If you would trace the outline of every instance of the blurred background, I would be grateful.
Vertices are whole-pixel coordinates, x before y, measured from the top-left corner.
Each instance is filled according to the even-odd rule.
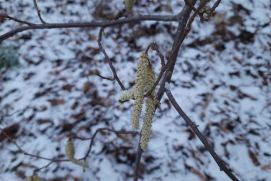
[[[69,29],[33,30],[20,33],[0,43],[0,129],[0,180],[20,181],[31,175],[33,170],[46,165],[48,161],[31,158],[19,152],[17,147],[5,136],[3,130],[25,150],[31,153],[46,157],[52,157],[59,155],[65,158],[65,144],[70,133],[83,137],[90,137],[98,128],[107,127],[118,129],[131,130],[130,121],[132,101],[121,104],[117,101],[122,91],[117,83],[103,79],[96,75],[96,71],[107,78],[112,76],[110,69],[98,47],[97,40],[99,29],[93,28],[77,28]],[[222,0],[214,17],[209,22],[202,22],[196,17],[191,30],[180,51],[171,85],[172,92],[180,105],[207,137],[218,154],[226,161],[241,180],[268,181],[271,177],[271,140],[271,85],[271,2],[267,0],[254,1],[250,0]],[[143,155],[140,166],[141,178],[145,180],[169,181],[186,180],[202,181],[207,180],[226,181],[230,179],[222,172],[197,138],[178,115],[165,96],[162,100],[154,119],[152,136],[148,149]],[[77,165],[67,162],[55,163],[37,173],[43,180],[58,181],[66,180],[77,181],[114,181],[131,180],[132,176],[138,137],[128,136],[117,136],[110,133],[98,134],[88,161],[89,168],[84,171]],[[177,23],[148,22],[106,28],[103,37],[103,45],[114,64],[121,80],[126,88],[130,88],[134,83],[136,69],[139,55],[151,42],[156,41],[165,56],[171,48]],[[89,0],[39,0],[38,4],[45,22],[53,23],[100,20],[111,20],[126,13],[123,0]],[[139,0],[133,8],[132,15],[145,14],[170,15],[179,13],[185,1]],[[40,23],[32,0],[0,0],[0,12],[28,21]],[[75,140],[76,158],[82,157],[88,148],[89,141]],[[0,20],[0,35],[18,26],[15,21]],[[151,51],[151,61],[157,75],[161,67],[158,56]]]

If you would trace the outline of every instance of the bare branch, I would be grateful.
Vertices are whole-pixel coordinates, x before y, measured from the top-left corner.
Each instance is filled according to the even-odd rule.
[[[57,159],[58,156],[54,158],[50,158],[37,155],[33,154],[30,153],[22,149],[20,145],[13,139],[10,137],[9,136],[1,127],[0,129],[6,138],[16,146],[19,152],[27,156],[35,158],[40,159],[51,161],[57,162],[66,161],[70,161],[66,159]]]
[[[212,9],[212,12],[214,12],[216,8],[217,8],[221,1],[222,0],[217,0],[214,4],[211,9]]]
[[[95,139],[98,134],[98,133],[106,131],[115,133],[116,134],[130,134],[135,135],[139,133],[136,131],[127,131],[123,130],[119,131],[109,128],[99,128],[101,129],[97,129],[91,138],[81,138],[82,140],[86,139],[90,139],[90,144],[88,149],[84,157],[83,157],[79,160],[86,160],[89,155],[91,151],[92,147],[94,144]]]
[[[191,4],[190,0],[184,0],[187,6],[188,5],[193,11],[197,11],[197,9]]]
[[[43,19],[41,15],[41,13],[37,3],[37,0],[33,0],[34,5],[37,12],[39,18],[42,23],[42,24],[46,24],[46,23]]]
[[[113,77],[108,77],[101,75],[99,71],[97,70],[98,71],[94,71],[94,74],[103,79],[110,80],[108,81],[113,81],[116,79]]]
[[[47,164],[41,167],[35,169],[34,172],[37,172],[43,169],[47,168],[52,164],[56,162],[52,160],[53,161],[51,161]]]
[[[21,20],[17,18],[10,16],[6,14],[0,14],[0,19],[3,19],[1,18],[5,19],[9,19],[19,23],[29,25],[29,26],[34,24],[32,23],[27,21]]]
[[[28,26],[21,26],[10,31],[0,36],[0,42],[13,36],[18,33],[28,30],[45,29],[50,29],[71,28],[90,28],[105,27],[116,26],[125,24],[130,23],[137,23],[143,21],[150,21],[167,22],[178,21],[178,17],[177,15],[169,16],[149,15],[141,15],[139,16],[132,17],[111,21],[99,21],[83,22],[63,23],[53,23],[39,24],[35,24],[33,23]]]
[[[198,14],[200,15],[199,13],[203,7],[205,7],[208,2],[207,1],[203,1],[203,3],[200,3],[199,7],[195,10],[193,14],[190,18],[188,22],[186,27],[187,29],[187,34],[190,31],[191,27],[192,24],[195,18]],[[210,10],[209,15],[211,16],[220,3],[221,1],[222,0],[217,0],[214,4]]]
[[[117,74],[115,67],[114,67],[112,62],[108,56],[105,50],[102,45],[101,40],[102,42],[102,38],[103,28],[101,28],[99,33],[98,40],[99,47],[103,54],[104,54],[106,62],[109,63],[110,68],[113,74],[114,79],[117,81],[122,90],[125,90],[125,88],[121,81],[120,80]]]
[[[207,1],[203,1],[203,3],[200,3],[199,7],[197,8],[189,19],[186,27],[187,29],[187,33],[190,31],[191,27],[192,24],[195,18],[199,13],[202,8],[207,4]]]
[[[146,48],[145,52],[148,53],[149,49],[155,50],[160,58],[161,64],[161,66],[165,66],[165,63],[164,56],[161,52],[158,45],[156,44],[158,43],[153,42],[152,43],[151,42],[147,48]]]
[[[197,127],[197,126],[185,113],[181,108],[173,96],[170,90],[168,89],[166,89],[166,93],[171,103],[176,110],[179,114],[185,121],[188,126],[190,127],[200,140],[211,155],[214,159],[220,168],[220,170],[224,171],[232,180],[236,181],[240,180],[234,175],[233,175],[232,171],[225,163],[216,153],[213,148],[209,143],[205,136],[201,133]]]

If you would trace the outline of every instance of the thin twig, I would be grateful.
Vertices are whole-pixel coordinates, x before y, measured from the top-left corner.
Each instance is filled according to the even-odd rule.
[[[161,64],[161,66],[165,66],[165,63],[164,56],[161,52],[158,45],[156,44],[158,43],[153,42],[149,44],[145,51],[147,54],[149,50],[150,49],[155,50],[160,58]]]
[[[99,128],[99,130],[98,128],[90,139],[90,144],[86,153],[85,156],[80,159],[81,160],[86,160],[86,159],[89,155],[91,151],[92,147],[94,144],[95,139],[98,133],[106,131],[115,133],[116,134],[130,134],[135,135],[139,133],[136,131],[127,131],[123,130],[119,131],[109,128]]]
[[[19,152],[27,156],[35,158],[40,159],[51,161],[57,162],[68,161],[70,160],[64,159],[55,159],[59,156],[57,156],[54,158],[50,158],[37,155],[33,154],[30,153],[22,149],[20,145],[13,139],[1,128],[0,129],[6,138],[16,146]]]
[[[139,172],[140,162],[143,151],[141,148],[140,143],[140,141],[139,141],[137,149],[136,156],[135,166],[134,170],[133,181],[137,181],[140,173]],[[141,139],[141,133],[140,136],[139,140]]]
[[[94,74],[103,79],[110,80],[108,81],[113,81],[116,79],[113,77],[108,77],[101,75],[99,71],[95,71]]]
[[[160,72],[154,84],[151,89],[147,91],[147,92],[144,96],[146,97],[152,94],[153,90],[156,88],[160,81],[164,73],[167,69],[168,68],[168,64],[162,67]]]
[[[47,168],[52,164],[56,162],[52,160],[53,161],[51,161],[45,165],[41,167],[35,169],[34,172],[37,172],[43,169]]]
[[[106,52],[102,45],[101,41],[102,41],[103,28],[101,28],[99,32],[98,38],[97,42],[98,40],[99,47],[103,54],[104,54],[106,62],[109,63],[110,68],[113,74],[114,79],[117,81],[122,90],[125,90],[125,88],[121,81],[120,80],[117,74],[115,67],[114,67],[112,62]]]
[[[195,10],[193,14],[190,18],[188,22],[186,27],[187,29],[187,33],[190,31],[191,27],[192,24],[195,18],[199,13],[202,8],[205,7],[208,2],[209,1],[203,1],[203,3],[200,3],[199,7]],[[218,6],[220,4],[221,0],[217,0],[213,5],[211,9],[210,10],[210,15],[213,14],[213,13]]]
[[[197,126],[185,113],[181,108],[175,99],[170,90],[166,88],[166,93],[171,103],[176,110],[179,114],[185,121],[188,126],[190,127],[200,140],[211,155],[220,168],[220,170],[224,171],[232,180],[236,181],[240,180],[232,173],[232,171],[225,163],[217,154],[207,140],[205,136],[201,133],[197,127]]]
[[[153,15],[140,15],[138,16],[132,17],[110,21],[100,21],[82,22],[64,23],[60,23],[40,24],[34,24],[34,23],[28,26],[21,26],[10,31],[0,36],[0,42],[11,37],[20,32],[26,31],[27,30],[46,29],[50,29],[71,28],[88,28],[107,27],[116,26],[125,24],[130,23],[137,23],[143,21],[148,21],[167,22],[178,21],[178,15],[167,16]]]
[[[35,8],[37,12],[39,18],[42,24],[46,24],[46,23],[43,19],[41,15],[41,12],[38,6],[37,0],[33,0]]]
[[[19,23],[29,25],[30,26],[34,24],[32,23],[27,21],[21,20],[17,18],[10,16],[6,14],[0,14],[0,18],[9,19]]]
[[[190,2],[190,0],[184,0],[187,6],[188,5],[193,11],[197,11],[197,10]]]
[[[155,50],[157,53],[160,59],[161,63],[161,69],[159,74],[154,84],[151,89],[147,91],[147,92],[144,96],[146,97],[150,95],[159,83],[162,77],[168,66],[167,65],[169,64],[165,65],[164,55],[161,52],[158,45],[154,42],[153,42],[146,48],[145,52],[148,53],[149,49]]]
[[[197,8],[189,19],[186,27],[187,31],[188,34],[189,30],[190,32],[191,26],[195,18],[199,13],[202,8],[207,4],[207,1],[204,1],[204,3],[200,3],[199,7]]]
[[[217,8],[221,1],[222,0],[217,0],[214,4],[211,9],[212,9],[212,12],[214,12],[216,8]]]

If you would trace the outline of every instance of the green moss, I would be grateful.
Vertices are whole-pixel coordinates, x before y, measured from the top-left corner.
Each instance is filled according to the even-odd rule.
[[[15,48],[11,46],[6,46],[0,45],[0,69],[11,69],[11,68],[19,66],[19,61],[17,52],[16,48]]]

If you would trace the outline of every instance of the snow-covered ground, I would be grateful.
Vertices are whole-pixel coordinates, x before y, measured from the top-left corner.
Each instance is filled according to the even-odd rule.
[[[179,55],[171,86],[172,92],[181,106],[209,139],[217,153],[226,161],[241,180],[271,180],[271,84],[271,2],[267,0],[252,1],[242,0],[225,1],[218,6],[216,16],[209,22],[201,23],[197,17],[189,35],[185,41]],[[18,47],[20,66],[7,71],[1,71],[0,80],[0,125],[2,129],[13,126],[9,133],[23,149],[31,153],[47,157],[61,156],[65,158],[65,144],[70,133],[89,138],[98,128],[105,127],[130,130],[131,101],[120,105],[117,100],[122,91],[117,83],[102,79],[93,73],[98,70],[103,76],[112,77],[110,69],[98,47],[97,41],[98,29],[53,29],[51,30],[32,30],[21,33],[3,42],[4,45],[12,45]],[[152,137],[148,149],[144,154],[140,168],[143,180],[177,181],[182,180],[230,180],[227,176],[222,172],[200,142],[178,115],[165,96],[162,101],[154,120]],[[88,159],[89,168],[84,172],[81,167],[67,162],[55,163],[37,173],[45,180],[55,180],[114,181],[131,180],[138,137],[117,137],[113,134],[102,134],[97,137],[92,154]],[[113,61],[121,80],[127,88],[132,87],[138,57],[150,42],[156,41],[165,54],[169,50],[174,39],[175,23],[144,22],[134,26],[128,25],[105,29],[103,44]],[[98,0],[92,1],[83,0],[67,1],[39,0],[39,6],[46,22],[89,21],[93,19],[111,17],[124,7],[122,0],[108,1],[101,5]],[[19,153],[16,147],[0,133],[0,181],[13,180],[23,180],[32,174],[33,169],[47,165],[47,161],[34,159]],[[1,0],[0,11],[26,20],[39,22],[32,0]],[[179,1],[153,1],[141,0],[134,9],[134,14],[177,14],[185,2]],[[76,140],[76,157],[81,157],[87,149],[89,142]],[[0,35],[18,25],[10,21],[6,21],[0,24]],[[152,62],[157,74],[160,67],[158,58],[153,52]]]

